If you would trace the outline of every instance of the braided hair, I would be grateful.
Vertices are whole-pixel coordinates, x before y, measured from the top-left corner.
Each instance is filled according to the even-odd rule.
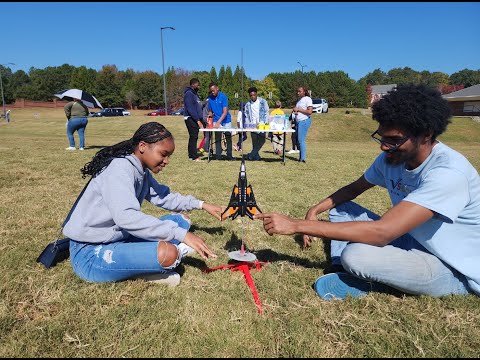
[[[123,141],[112,146],[106,147],[97,152],[90,162],[86,163],[81,170],[82,178],[84,178],[88,175],[95,177],[107,167],[114,158],[120,158],[132,154],[141,141],[151,144],[172,137],[172,134],[161,124],[157,122],[150,122],[141,125],[131,139]]]

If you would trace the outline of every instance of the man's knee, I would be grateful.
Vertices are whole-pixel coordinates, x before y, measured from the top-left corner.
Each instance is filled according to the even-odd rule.
[[[159,263],[162,267],[166,268],[170,267],[175,264],[176,261],[179,256],[178,248],[174,245],[168,242],[160,241],[158,244],[157,251],[157,255]]]
[[[342,252],[341,257],[341,263],[344,268],[347,272],[360,275],[361,274],[365,274],[372,263],[372,256],[374,256],[371,251],[373,246],[359,243],[349,243]]]

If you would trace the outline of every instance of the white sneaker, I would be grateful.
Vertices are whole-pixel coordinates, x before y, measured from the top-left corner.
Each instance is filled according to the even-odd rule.
[[[179,284],[181,279],[180,275],[176,272],[170,271],[171,272],[162,273],[148,274],[137,277],[139,279],[144,279],[145,281],[152,282],[158,284],[165,284],[169,286],[170,287],[175,287]]]
[[[181,243],[176,247],[179,249],[182,258],[188,255],[191,255],[195,253],[196,251],[191,247],[183,243]]]
[[[74,151],[77,149],[74,147],[67,147],[66,150],[69,151]]]
[[[297,150],[292,149],[288,151],[288,154],[295,154]]]
[[[82,147],[80,148],[79,149],[79,150],[84,151],[84,148]]]

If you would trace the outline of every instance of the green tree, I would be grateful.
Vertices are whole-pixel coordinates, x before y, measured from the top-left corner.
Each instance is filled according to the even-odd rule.
[[[269,107],[272,108],[274,107],[276,101],[280,99],[280,91],[276,86],[274,81],[272,77],[268,76],[263,79],[264,80],[255,81],[255,85],[258,91],[257,95],[267,100]],[[269,95],[272,92],[272,97],[270,100]]]
[[[29,100],[48,101],[54,99],[54,94],[69,88],[71,76],[75,68],[72,65],[64,64],[59,67],[48,67],[44,69],[36,69],[32,67],[29,72],[30,83],[25,88],[25,94]]]
[[[222,65],[219,71],[218,76],[218,83],[220,88],[223,88],[223,80],[225,73],[225,69],[224,65]]]
[[[434,72],[432,73],[428,71],[423,71],[420,73],[421,77],[421,83],[431,87],[438,87],[442,84],[448,84],[449,80],[449,78],[448,74],[440,72]]]
[[[395,68],[390,70],[387,74],[387,84],[398,84],[396,85],[404,84],[408,84],[410,83],[415,84],[419,84],[421,81],[421,77],[420,73],[408,67],[402,68]]]
[[[209,72],[205,71],[196,71],[191,74],[192,79],[193,78],[197,78],[200,82],[200,88],[198,92],[199,97],[202,101],[206,99],[208,96],[208,86],[211,80],[211,76]]]
[[[148,71],[136,74],[135,79],[135,85],[133,90],[138,98],[137,102],[139,107],[145,109],[149,109],[158,108],[163,102],[163,90],[162,92],[163,83],[162,79],[159,74],[152,71]]]
[[[71,77],[69,87],[71,88],[75,88],[83,90],[95,96],[96,80],[97,72],[93,69],[87,69],[84,65],[74,69]]]
[[[223,76],[222,83],[220,90],[225,93],[229,100],[229,108],[234,110],[239,108],[239,98],[235,98],[235,93],[240,94],[241,90],[241,84],[236,82],[233,76],[232,70],[230,66],[226,66]]]
[[[183,104],[183,100],[184,90],[189,86],[189,82],[191,78],[191,72],[184,69],[177,68],[177,69],[172,68],[168,73],[167,99],[168,107],[171,109],[176,109],[180,108]]]
[[[15,101],[14,95],[15,89],[13,79],[13,75],[11,70],[9,67],[5,67],[2,65],[0,65],[0,73],[2,80],[3,94],[5,102],[6,104],[11,103]]]
[[[13,91],[13,99],[11,99],[11,102],[13,102],[18,98],[27,98],[25,95],[25,91],[26,87],[30,84],[30,79],[28,75],[25,71],[21,70],[18,70],[12,75],[11,84]],[[2,73],[3,75],[3,71],[2,69]]]
[[[218,83],[219,81],[215,67],[212,66],[212,67],[209,74],[210,79],[207,85],[207,88],[210,82],[214,82]]]
[[[121,87],[120,82],[118,76],[118,68],[114,65],[104,65],[101,70],[97,75],[96,88],[96,97],[104,107],[111,107],[118,106],[122,105],[124,99],[121,95]]]
[[[465,87],[469,87],[478,84],[480,84],[480,70],[474,70],[464,69],[451,75],[449,83],[452,85],[462,85],[462,83]]]
[[[127,70],[123,71],[119,71],[117,76],[119,80],[120,92],[121,96],[126,102],[130,108],[130,110],[132,105],[133,107],[134,98],[131,104],[129,101],[128,103],[127,98],[127,93],[131,93],[130,94],[129,98],[132,99],[132,97],[131,97],[134,86],[134,80],[136,72],[132,69],[128,68]]]
[[[369,73],[358,81],[363,81],[367,84],[374,85],[386,85],[388,84],[387,79],[387,74],[380,69],[378,68],[373,71],[373,72]]]
[[[133,109],[133,104],[137,102],[138,98],[138,96],[136,95],[134,90],[132,89],[133,90],[128,90],[125,95],[125,100],[128,105],[129,109]]]

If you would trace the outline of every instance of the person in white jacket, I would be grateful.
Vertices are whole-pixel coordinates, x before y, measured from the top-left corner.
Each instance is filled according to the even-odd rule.
[[[164,126],[157,122],[150,122],[141,125],[132,138],[101,150],[81,170],[83,176],[91,175],[92,179],[79,200],[63,230],[64,234],[70,239],[70,254],[73,270],[82,279],[93,282],[110,282],[136,278],[168,283],[172,286],[179,284],[180,276],[173,269],[178,266],[183,256],[195,250],[203,259],[216,258],[215,254],[206,244],[202,238],[188,231],[191,224],[189,217],[178,213],[198,209],[203,209],[220,220],[221,207],[201,201],[190,195],[186,196],[171,192],[167,186],[157,182],[151,173],[157,174],[167,166],[175,149],[174,137]],[[141,205],[144,199],[157,206],[177,213],[158,218],[142,212]]]

